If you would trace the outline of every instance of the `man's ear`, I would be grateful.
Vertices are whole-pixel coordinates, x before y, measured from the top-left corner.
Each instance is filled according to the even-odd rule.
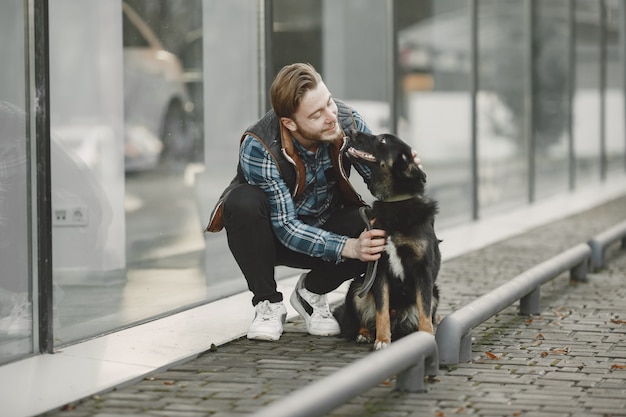
[[[281,117],[280,120],[281,124],[286,128],[292,132],[296,131],[297,127],[295,123],[291,118],[285,117]]]

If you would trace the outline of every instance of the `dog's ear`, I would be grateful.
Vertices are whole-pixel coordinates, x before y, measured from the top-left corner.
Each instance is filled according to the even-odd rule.
[[[401,170],[402,175],[409,179],[416,179],[423,183],[427,182],[426,181],[426,176],[425,172],[421,170],[413,158],[409,155],[402,153],[399,159],[396,163],[400,164]]]

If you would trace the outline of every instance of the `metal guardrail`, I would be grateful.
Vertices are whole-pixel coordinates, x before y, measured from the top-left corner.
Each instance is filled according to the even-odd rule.
[[[588,244],[582,243],[528,270],[495,289],[447,316],[440,322],[436,334],[436,341],[439,348],[440,365],[450,365],[462,362],[469,362],[472,350],[471,341],[471,330],[516,301],[520,299],[520,315],[540,314],[540,286],[570,269],[570,279],[576,281],[585,281],[590,261],[591,249]]]
[[[425,332],[415,332],[391,344],[386,348],[372,353],[360,359],[332,374],[284,397],[268,405],[252,416],[257,417],[311,417],[323,415],[388,378],[396,374],[396,389],[401,391],[424,392],[424,375],[432,376],[437,375],[439,364],[435,339],[432,335]]]
[[[471,330],[516,301],[520,301],[520,315],[540,314],[540,289],[542,285],[569,270],[571,281],[586,281],[588,272],[605,267],[605,248],[621,239],[621,247],[626,249],[626,220],[597,235],[586,243],[582,243],[524,272],[511,280],[445,317],[437,327],[436,337],[424,332],[416,332],[392,344],[387,348],[373,353],[329,376],[268,405],[252,416],[257,417],[312,417],[321,416],[396,373],[396,390],[418,392],[424,392],[424,375],[437,375],[439,365],[451,365],[470,361],[472,348]]]
[[[590,239],[588,243],[592,250],[591,263],[590,267],[592,271],[596,271],[605,267],[605,252],[607,247],[621,239],[621,247],[626,250],[626,221],[625,221],[610,228]]]

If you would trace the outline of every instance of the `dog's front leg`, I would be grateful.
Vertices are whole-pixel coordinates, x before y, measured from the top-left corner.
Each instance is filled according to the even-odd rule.
[[[434,328],[432,319],[433,309],[432,290],[424,288],[426,285],[418,285],[417,292],[417,297],[418,321],[418,330],[427,332],[434,336]]]
[[[375,297],[376,305],[376,337],[374,347],[375,350],[380,350],[387,347],[391,342],[391,329],[389,307],[389,287],[387,281],[383,280],[380,293]]]

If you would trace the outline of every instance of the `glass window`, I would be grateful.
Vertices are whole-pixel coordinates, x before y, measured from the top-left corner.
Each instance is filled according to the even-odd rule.
[[[428,174],[428,193],[439,201],[441,211],[438,224],[443,224],[469,220],[472,212],[471,139],[471,119],[470,80],[471,56],[469,3],[456,1],[406,0],[397,2],[399,94],[397,123],[400,136],[409,139],[421,158]]]
[[[624,82],[623,49],[625,44],[624,33],[619,28],[624,19],[624,3],[618,0],[606,0],[606,57],[607,73],[605,99],[605,123],[607,166],[608,175],[622,175],[625,170],[626,160],[625,156],[626,138],[624,117],[625,113],[624,104]]]
[[[601,148],[600,105],[600,8],[600,2],[593,0],[575,0],[575,60],[576,84],[573,100],[574,124],[573,129],[576,164],[576,186],[583,185],[600,181],[600,152]]]
[[[533,115],[535,150],[535,190],[537,199],[567,190],[569,186],[569,165],[570,131],[569,125],[570,57],[571,40],[570,27],[570,9],[568,0],[555,0],[547,2],[534,2],[533,45]]]
[[[61,345],[229,295],[247,288],[226,244],[225,234],[203,234],[214,202],[235,173],[240,134],[259,114],[258,15],[257,4],[244,0],[223,1],[199,0],[130,0],[122,2],[86,3],[79,0],[62,0],[50,5],[50,64],[51,68],[53,228],[55,299],[55,342]]]
[[[528,147],[526,129],[527,116],[524,107],[527,85],[525,80],[528,66],[527,47],[529,37],[525,3],[514,0],[479,0],[478,5],[478,45],[479,91],[477,101],[478,159],[479,182],[478,187],[480,209],[525,203],[528,197],[528,174],[527,163]]]
[[[29,222],[30,192],[28,179],[29,167],[29,151],[30,143],[28,129],[30,116],[27,110],[28,85],[27,81],[25,27],[25,2],[0,2],[0,54],[4,60],[0,74],[0,365],[33,352],[32,327],[33,329],[32,290],[30,272],[30,253]]]

